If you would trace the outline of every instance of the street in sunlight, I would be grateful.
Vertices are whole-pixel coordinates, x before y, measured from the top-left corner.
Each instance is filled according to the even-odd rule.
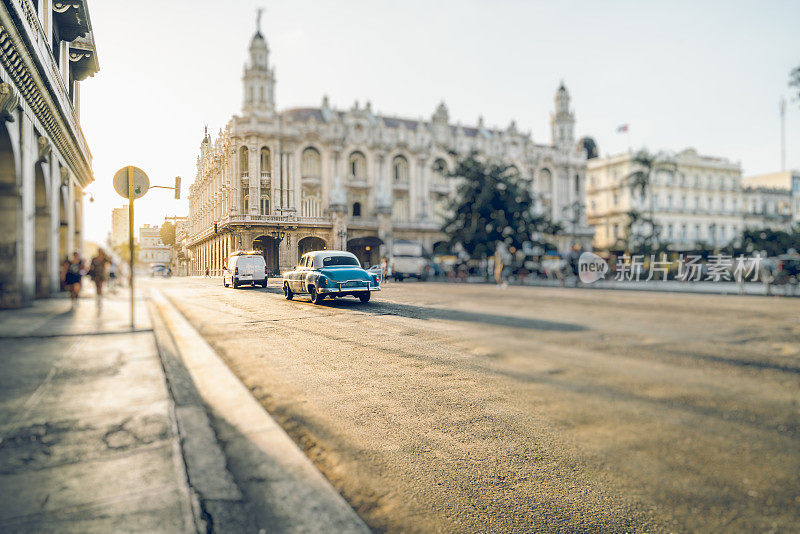
[[[506,530],[707,531],[734,525],[736,530],[790,530],[797,520],[798,424],[797,340],[800,333],[796,301],[764,298],[525,287],[502,290],[493,285],[390,283],[369,306],[347,298],[315,306],[303,297],[287,303],[277,283],[262,288],[224,289],[218,279],[190,279],[153,283],[197,328],[242,381],[372,527],[382,530]]]

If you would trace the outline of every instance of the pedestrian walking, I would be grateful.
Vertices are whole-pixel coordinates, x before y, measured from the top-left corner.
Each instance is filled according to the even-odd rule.
[[[116,261],[111,261],[108,270],[108,286],[110,290],[114,293],[116,289],[117,272],[118,268]]]
[[[95,284],[97,303],[98,307],[102,306],[103,285],[107,277],[107,271],[110,260],[105,254],[101,247],[92,259],[89,266],[88,274]]]
[[[388,279],[388,272],[389,266],[388,261],[386,257],[382,257],[380,264],[381,274],[381,282],[383,283],[387,281]]]
[[[206,267],[205,270],[205,276],[207,277],[211,276],[210,275],[209,267]]]
[[[62,266],[62,277],[64,285],[70,293],[71,304],[71,308],[75,307],[81,287],[81,282],[84,266],[83,260],[76,250],[71,256],[64,259]]]

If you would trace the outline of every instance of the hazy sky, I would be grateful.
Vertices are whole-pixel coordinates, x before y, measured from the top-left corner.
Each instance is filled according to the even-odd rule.
[[[131,163],[147,171],[153,184],[170,185],[175,175],[183,176],[183,201],[172,200],[171,191],[154,189],[136,203],[136,224],[161,224],[165,215],[186,214],[188,186],[194,179],[196,158],[205,123],[214,136],[241,107],[241,76],[259,5],[267,8],[261,23],[277,78],[277,107],[317,106],[326,93],[335,107],[349,108],[355,100],[372,102],[373,109],[389,114],[429,118],[440,100],[446,101],[452,120],[473,125],[481,114],[488,125],[506,127],[512,119],[537,142],[549,142],[549,117],[557,84],[563,78],[572,96],[578,135],[594,136],[603,155],[627,150],[629,138],[615,132],[617,125],[629,123],[631,145],[675,151],[690,146],[703,153],[741,161],[745,176],[780,169],[778,102],[781,96],[789,97],[788,72],[800,62],[800,1],[637,2],[473,1],[325,1],[103,0],[89,3],[101,70],[82,84],[82,125],[94,157],[95,182],[89,188],[96,202],[86,204],[86,237],[102,241],[111,228],[111,209],[126,202],[113,191],[111,180],[116,169]],[[800,168],[800,102],[790,100],[787,112],[787,167]]]

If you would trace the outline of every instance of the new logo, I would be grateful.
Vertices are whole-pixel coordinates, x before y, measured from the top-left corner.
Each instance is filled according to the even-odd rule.
[[[578,273],[581,283],[590,284],[600,279],[604,278],[609,269],[608,265],[603,258],[591,252],[583,252],[579,258]]]

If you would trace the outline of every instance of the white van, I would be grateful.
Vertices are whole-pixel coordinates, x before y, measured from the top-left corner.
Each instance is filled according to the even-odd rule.
[[[226,260],[223,270],[223,283],[224,287],[232,286],[234,289],[244,284],[259,285],[266,289],[268,281],[266,263],[263,256],[257,252],[252,252],[238,251],[231,254]]]
[[[392,275],[396,281],[401,281],[406,278],[415,278],[423,281],[427,279],[427,272],[429,264],[429,260],[424,256],[424,249],[421,243],[404,240],[397,240],[393,242],[392,251]]]

